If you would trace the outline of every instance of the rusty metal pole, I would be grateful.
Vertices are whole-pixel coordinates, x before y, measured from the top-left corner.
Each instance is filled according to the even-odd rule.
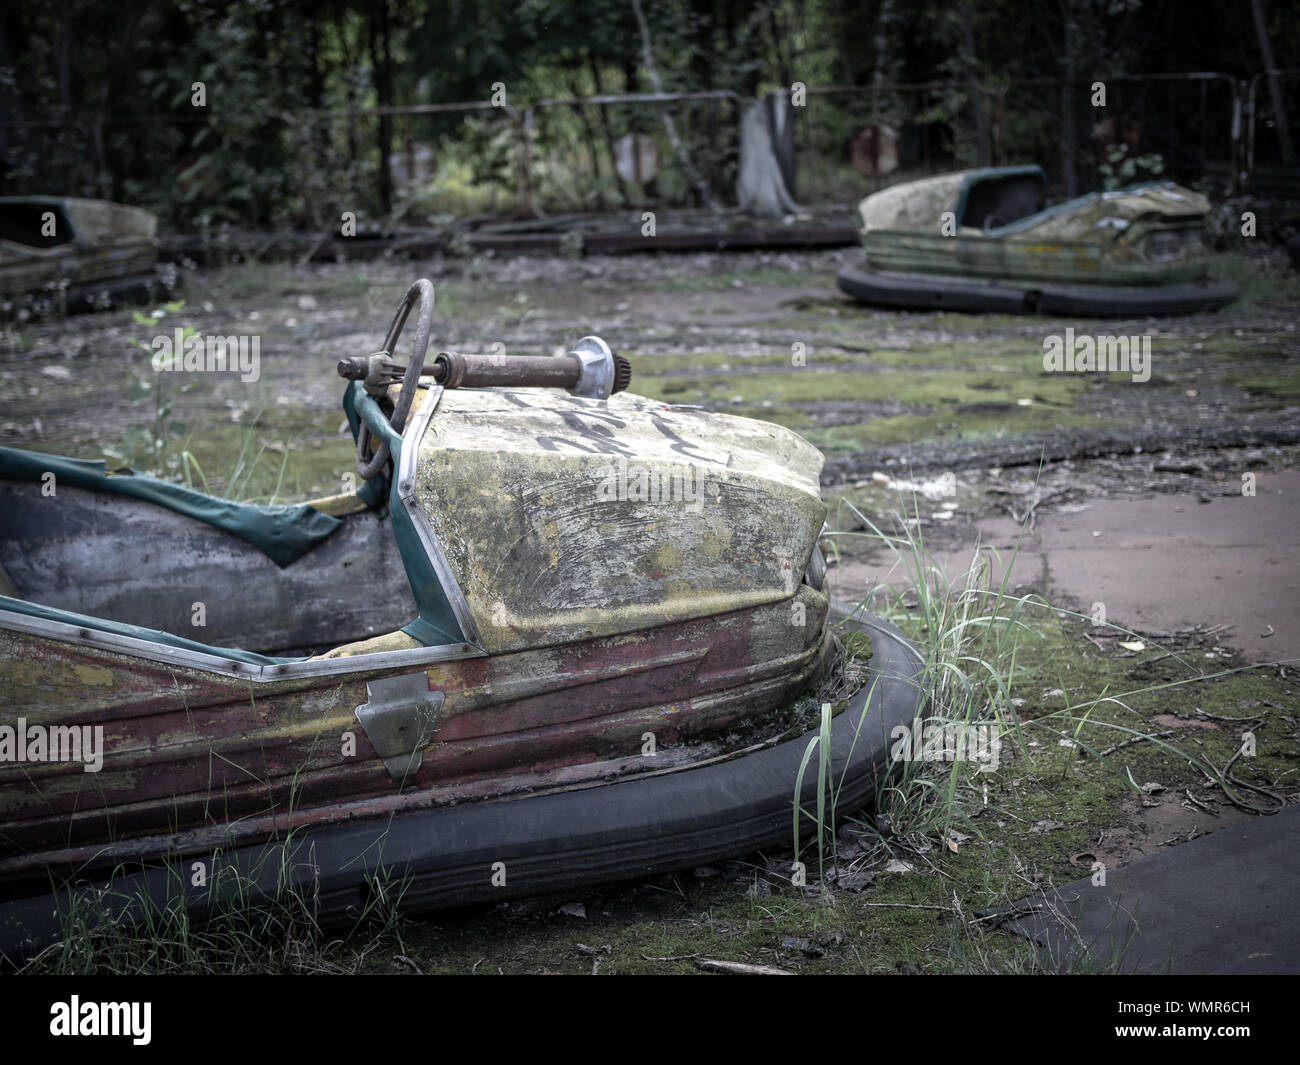
[[[613,353],[597,338],[588,337],[566,355],[549,357],[471,354],[443,351],[422,367],[421,374],[445,388],[532,387],[559,388],[588,398],[606,398],[629,387],[632,368],[625,358]],[[344,379],[364,381],[368,391],[381,396],[404,375],[405,367],[393,362],[386,352],[368,356],[339,359],[337,370]]]
[[[1232,97],[1230,138],[1232,158],[1232,181],[1231,194],[1238,195],[1245,191],[1249,178],[1245,128],[1249,123],[1249,115],[1242,114],[1245,108],[1244,98],[1246,94],[1244,83],[1232,77],[1229,81]]]

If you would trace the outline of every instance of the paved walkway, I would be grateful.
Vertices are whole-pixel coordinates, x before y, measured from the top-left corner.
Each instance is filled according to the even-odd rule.
[[[1300,963],[1300,806],[1271,816],[1257,817],[1106,872],[1104,885],[1087,878],[1014,904],[1005,912],[1020,913],[1033,906],[1035,913],[1009,922],[1006,927],[1036,940],[1044,949],[1049,966],[1060,971],[1096,971],[1114,966],[1124,973],[1221,975],[1297,973]],[[1180,1016],[1177,1023],[1203,1023]]]
[[[1243,650],[1254,662],[1300,659],[1300,471],[1257,472],[1254,496],[1217,497],[1203,504],[1196,495],[1159,494],[1146,499],[1095,499],[1079,512],[1048,511],[1037,516],[1035,528],[1024,536],[1014,567],[1014,582],[1041,588],[1045,576],[1054,601],[1072,601],[1085,613],[1102,602],[1109,623],[1146,631],[1170,631],[1198,625],[1228,625],[1221,642]],[[837,598],[851,601],[874,583],[904,583],[883,549],[873,562],[851,561],[830,573]],[[980,521],[980,542],[994,545],[1006,561],[1021,531],[1008,517]],[[970,546],[937,555],[952,580],[971,564]]]

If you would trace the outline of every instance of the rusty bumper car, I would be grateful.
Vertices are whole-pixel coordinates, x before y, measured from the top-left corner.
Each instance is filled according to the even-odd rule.
[[[182,903],[200,916],[212,903],[213,869],[233,869],[268,894],[290,882],[312,896],[324,922],[360,908],[375,877],[391,874],[403,884],[402,905],[416,911],[626,879],[740,853],[790,836],[796,775],[815,723],[796,708],[820,700],[844,660],[823,584],[821,454],[792,432],[769,423],[666,405],[627,393],[630,366],[591,336],[563,357],[427,356],[434,287],[422,280],[405,296],[380,354],[339,362],[358,458],[357,491],[293,506],[242,505],[99,464],[9,449],[0,454],[0,694],[0,949],[11,956],[56,936],[73,885],[114,885],[114,897]],[[840,811],[864,806],[888,771],[888,734],[918,710],[920,658],[888,624],[866,617],[850,624],[870,638],[871,655],[854,691],[839,690],[831,744]],[[395,362],[399,333],[417,310],[409,361]],[[203,887],[184,874],[197,863],[210,872]]]
[[[180,278],[174,269],[165,270],[157,267],[156,216],[140,208],[99,200],[44,196],[27,197],[0,197],[0,305],[9,310],[23,304],[57,303],[66,312],[106,309],[117,304],[153,300],[174,291]]]
[[[861,302],[889,308],[1089,316],[1160,315],[1218,309],[1237,297],[1233,283],[1210,278],[1203,234],[1209,203],[1202,195],[1164,180],[1090,194],[1054,206],[1046,207],[1046,177],[1037,165],[980,169],[936,176],[887,188],[862,200],[858,208],[866,264],[841,270],[838,280],[840,289]]]

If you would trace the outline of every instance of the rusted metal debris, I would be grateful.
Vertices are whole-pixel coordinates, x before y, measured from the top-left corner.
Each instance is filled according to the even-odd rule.
[[[584,371],[583,362],[574,354],[555,357],[543,357],[473,354],[442,351],[421,369],[421,376],[430,377],[443,388],[504,387],[551,387],[569,390],[579,387]],[[351,357],[338,361],[338,375],[344,379],[365,381],[367,385],[383,387],[401,380],[407,367],[393,361],[386,351],[367,357]],[[614,354],[614,376],[612,392],[625,391],[631,380],[631,365],[624,357]]]

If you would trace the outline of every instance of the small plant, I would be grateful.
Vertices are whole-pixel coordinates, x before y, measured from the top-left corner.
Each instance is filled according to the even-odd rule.
[[[1167,650],[1118,625],[1054,605],[1038,594],[1012,594],[1010,580],[1021,541],[1005,557],[977,543],[969,566],[955,575],[926,549],[915,498],[911,520],[899,513],[901,532],[893,536],[845,500],[850,532],[832,533],[826,557],[838,558],[852,536],[887,546],[905,579],[873,588],[858,607],[882,614],[913,637],[924,660],[917,677],[921,692],[917,717],[924,728],[996,727],[997,755],[991,766],[972,756],[897,756],[869,814],[843,826],[854,850],[825,872],[834,886],[864,870],[886,872],[900,854],[939,877],[971,878],[970,848],[981,847],[985,881],[962,898],[929,901],[918,908],[950,911],[952,941],[947,953],[963,971],[1019,966],[1018,956],[983,957],[992,909],[1051,891],[1051,879],[1025,867],[1006,847],[1010,835],[1058,830],[1078,830],[1089,823],[1069,814],[1073,781],[1107,780],[1101,793],[1143,801],[1159,777],[1134,777],[1134,751],[1163,759],[1161,774],[1189,767],[1218,800],[1254,814],[1271,814],[1289,802],[1282,788],[1290,768],[1242,772],[1254,752],[1231,737],[1215,752],[1206,741],[1181,742],[1151,714],[1167,697],[1196,690],[1199,701],[1221,682],[1277,663],[1204,669],[1197,653]],[[797,797],[818,759],[818,801],[796,803],[795,858],[804,819],[816,823],[819,857],[839,845],[834,823],[836,787],[825,721],[821,733],[810,737],[795,783]],[[1116,956],[1092,956],[1072,939],[1065,946],[1081,955],[1069,965],[1112,972],[1122,966],[1122,944]],[[1169,658],[1186,673],[1164,681],[1135,671]],[[1086,640],[1104,652],[1074,661],[1051,648]],[[1106,653],[1113,646],[1137,655],[1159,652],[1128,668]],[[1060,822],[1041,820],[1045,793],[1058,793]],[[1090,682],[1069,671],[1086,659],[1099,674]],[[1039,793],[1027,802],[1019,785],[1033,780]],[[1257,720],[1237,713],[1217,720],[1243,723]],[[991,775],[1001,762],[1016,764],[1014,772]],[[907,908],[918,904],[899,901],[870,904]],[[939,866],[935,854],[953,858],[955,866]],[[1058,922],[1073,936],[1066,914]],[[1008,856],[1015,870],[1007,880]]]
[[[61,890],[60,939],[25,962],[17,971],[30,974],[153,974],[344,973],[357,971],[374,948],[387,939],[401,944],[399,908],[408,883],[380,871],[367,876],[365,898],[346,934],[349,942],[325,939],[318,921],[318,882],[296,878],[289,857],[295,847],[290,837],[276,851],[280,865],[272,871],[274,887],[266,897],[259,892],[266,870],[243,868],[219,854],[213,857],[206,895],[211,907],[203,920],[196,919],[186,903],[190,863],[182,859],[170,867],[165,899],[158,898],[143,889],[70,887]],[[119,868],[113,879],[126,875]]]
[[[559,246],[560,254],[567,259],[576,261],[582,258],[584,254],[584,238],[582,232],[575,230],[570,230],[561,237]]]
[[[182,355],[178,349],[166,354],[156,354],[152,336],[131,338],[131,344],[149,354],[146,371],[131,370],[127,397],[134,403],[148,406],[150,417],[147,423],[129,427],[118,446],[107,446],[102,449],[106,457],[125,465],[145,464],[144,472],[162,477],[191,480],[191,469],[203,475],[192,454],[184,450],[175,450],[173,442],[185,438],[187,426],[173,418],[173,395],[190,391],[193,385],[181,385],[170,394],[159,371],[168,369]],[[148,313],[133,310],[132,317],[136,325],[153,329],[156,333],[168,317],[178,314],[184,308],[184,301],[171,301]],[[181,334],[182,341],[198,334],[194,327],[184,326]]]
[[[829,796],[831,800],[829,816],[827,811],[828,781],[830,774],[831,730],[832,721],[831,705],[826,703],[822,705],[819,732],[808,741],[796,775],[793,829],[794,847],[796,860],[800,854],[799,835],[801,815],[807,816],[800,801],[805,773],[814,753],[818,754],[817,769],[816,812],[815,816],[819,870],[819,880],[823,878],[823,861],[827,828],[834,835],[834,795]]]
[[[1111,144],[1107,151],[1107,161],[1098,167],[1105,191],[1112,191],[1140,181],[1152,180],[1164,173],[1163,157],[1157,153],[1149,153],[1130,157],[1128,145],[1122,144]]]

